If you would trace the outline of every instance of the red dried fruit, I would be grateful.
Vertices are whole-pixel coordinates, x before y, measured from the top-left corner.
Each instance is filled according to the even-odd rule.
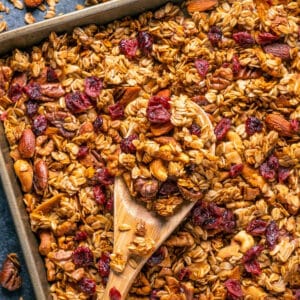
[[[179,190],[176,181],[175,181],[171,179],[168,179],[164,182],[163,182],[159,190],[158,195],[158,196],[163,198],[169,196],[169,195],[173,195],[179,193]]]
[[[89,99],[86,94],[83,93],[78,91],[77,91],[70,93],[65,96],[66,105],[69,110],[73,113],[80,113],[84,112],[91,107],[91,104]]]
[[[26,102],[26,110],[27,114],[31,119],[38,111],[39,106],[37,102],[30,100]]]
[[[149,100],[148,104],[148,108],[150,106],[154,106],[161,105],[166,109],[170,109],[170,102],[169,104],[170,99],[169,97],[159,96],[152,96]]]
[[[160,298],[158,295],[159,290],[157,289],[153,289],[155,290],[151,290],[153,291],[151,292],[149,300],[159,300]],[[298,299],[300,300],[300,298]]]
[[[81,246],[74,250],[72,257],[73,261],[77,268],[78,267],[87,267],[93,265],[94,258],[93,253],[90,249],[90,248],[83,246]]]
[[[153,42],[153,38],[149,32],[143,31],[139,31],[138,34],[137,38],[139,50],[140,49],[144,55],[149,55],[152,50]]]
[[[290,46],[286,44],[280,43],[275,43],[273,44],[265,45],[264,50],[266,53],[269,53],[284,60],[287,60],[291,58],[290,55]]]
[[[223,140],[225,137],[230,128],[231,124],[231,120],[227,118],[223,118],[216,126],[214,130],[214,132],[218,141]]]
[[[160,105],[150,106],[148,105],[146,113],[147,113],[147,117],[150,122],[156,124],[161,124],[165,123],[169,121],[171,116],[169,112],[163,105],[159,104]]]
[[[276,174],[275,170],[274,170],[268,166],[267,162],[263,163],[260,167],[260,173],[265,179],[270,180],[274,179],[276,175]]]
[[[259,33],[256,39],[256,42],[260,45],[266,45],[278,40],[280,37],[271,33],[265,32],[261,32],[263,33]]]
[[[48,67],[47,70],[46,74],[47,82],[58,82],[59,80],[58,81],[58,76],[54,69],[50,67]]]
[[[112,195],[111,197],[109,197],[105,205],[105,209],[110,212],[113,212],[114,203],[114,199]]]
[[[296,133],[299,131],[300,127],[300,122],[296,119],[292,119],[291,121],[290,119],[290,124],[293,131]]]
[[[122,152],[129,154],[129,153],[134,154],[136,150],[135,146],[133,145],[132,141],[138,139],[138,136],[136,134],[132,134],[127,137],[122,139],[120,146]]]
[[[263,250],[264,249],[263,245],[258,245],[254,246],[248,250],[247,250],[242,259],[242,263],[243,263],[245,268],[247,272],[253,274],[253,275],[257,275],[261,274],[261,270],[258,260],[257,262],[257,258]]]
[[[119,44],[119,48],[121,53],[124,54],[127,58],[131,59],[135,57],[138,47],[138,43],[137,39],[122,39]]]
[[[119,291],[114,287],[112,287],[109,292],[109,294],[110,300],[121,300],[121,295]]]
[[[232,165],[230,168],[229,172],[229,176],[232,178],[234,178],[241,174],[242,171],[244,166],[243,164],[234,164],[236,165]]]
[[[254,117],[248,117],[245,123],[246,131],[249,136],[250,136],[257,132],[261,132],[263,128],[263,124],[262,123],[258,118]]]
[[[23,93],[23,89],[22,86],[21,86],[17,83],[13,84],[12,83],[10,87],[9,88],[8,95],[10,99],[14,102],[16,102],[21,98]]]
[[[84,90],[86,94],[87,95],[92,98],[97,98],[102,90],[103,84],[101,79],[95,76],[92,76],[85,78],[84,85]]]
[[[38,100],[40,99],[42,95],[41,92],[41,88],[40,84],[39,84],[35,82],[31,82],[23,88],[23,90],[27,95],[30,99],[34,100]]]
[[[109,113],[112,119],[113,120],[122,119],[124,116],[124,109],[123,105],[119,104],[121,103],[117,103],[108,107]]]
[[[191,270],[189,268],[185,267],[183,267],[179,272],[177,276],[178,280],[181,281],[184,279],[189,279],[189,277],[191,274]]]
[[[96,290],[96,284],[95,280],[91,279],[92,278],[83,277],[78,283],[79,289],[84,293],[88,295],[91,295],[95,294]]]
[[[240,282],[236,279],[227,279],[224,284],[227,289],[229,299],[236,300],[242,299],[240,298],[243,297],[243,291],[242,291]]]
[[[99,133],[101,130],[103,123],[103,117],[99,115],[98,115],[93,123],[93,126],[96,133]]]
[[[74,238],[75,241],[79,241],[78,242],[87,240],[88,235],[87,232],[83,231],[79,231],[77,232],[76,233],[76,234]]]
[[[209,68],[209,64],[207,60],[203,59],[196,59],[195,62],[195,66],[199,75],[203,78],[205,77],[207,73]]]
[[[266,233],[265,232],[266,236],[267,244],[270,249],[273,249],[277,243],[279,238],[279,229],[275,221],[271,221],[269,225],[267,226]]]
[[[157,265],[161,263],[165,258],[165,251],[164,253],[163,248],[160,248],[148,259],[147,264],[148,265],[152,267]]]
[[[274,155],[270,155],[268,159],[267,158],[267,163],[270,168],[274,170],[278,170],[279,166],[279,162],[278,158]]]
[[[106,203],[106,196],[101,186],[94,186],[93,189],[93,193],[95,200],[98,204],[103,205]]]
[[[46,118],[47,117],[43,115],[39,115],[33,119],[32,130],[36,136],[42,135],[45,131],[47,129],[48,123]]]
[[[114,183],[114,178],[109,172],[107,168],[101,168],[103,169],[98,169],[96,175],[97,173],[97,178],[100,184],[104,186],[106,186]]]
[[[287,180],[288,176],[289,178],[290,172],[289,168],[283,167],[280,166],[278,170],[278,179],[279,183],[284,183],[285,180]]]
[[[241,46],[244,47],[250,46],[254,44],[255,44],[255,40],[253,38],[250,33],[246,32],[237,32],[232,35],[232,36],[235,42]]]
[[[108,277],[110,272],[110,257],[108,253],[102,253],[102,254],[98,262],[98,271],[101,277],[104,279]]]
[[[80,146],[79,150],[77,154],[76,158],[80,160],[81,159],[82,159],[87,156],[87,155],[89,152],[89,147],[87,146]]]
[[[246,229],[247,232],[254,236],[259,236],[265,233],[266,229],[268,225],[268,223],[264,221],[259,219],[254,219],[256,220],[252,220],[248,225]]]
[[[199,137],[201,134],[201,128],[198,124],[194,123],[193,123],[189,129],[190,133],[193,135],[195,135]]]
[[[237,55],[234,55],[232,59],[232,71],[234,75],[236,75],[240,72],[241,68],[241,65],[239,59]]]
[[[215,26],[212,26],[209,31],[208,34],[208,38],[211,43],[213,47],[217,47],[218,46],[218,42],[221,41],[222,37],[222,31],[219,27]]]
[[[295,290],[295,300],[300,300],[300,289],[296,289],[298,290]]]

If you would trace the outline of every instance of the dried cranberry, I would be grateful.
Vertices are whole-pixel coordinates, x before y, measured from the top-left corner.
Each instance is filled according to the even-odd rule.
[[[77,231],[74,240],[80,242],[78,241],[83,241],[87,240],[88,235],[87,232],[83,231],[78,231],[78,233]]]
[[[169,109],[170,109],[170,102],[169,104],[170,99],[169,97],[159,96],[152,96],[149,100],[148,104],[148,108],[149,106],[153,106],[162,105],[164,108]]]
[[[38,111],[39,106],[37,102],[30,100],[26,102],[26,110],[29,117],[32,118]]]
[[[268,223],[264,221],[259,219],[254,219],[256,220],[252,220],[248,225],[246,229],[247,232],[254,236],[259,236],[265,233]]]
[[[295,290],[295,300],[300,300],[300,289],[296,289],[298,290]]]
[[[38,100],[42,97],[41,90],[40,84],[39,84],[35,82],[31,82],[23,88],[24,92],[27,94],[30,99],[34,100]]]
[[[114,183],[114,177],[109,173],[108,169],[104,168],[97,170],[97,178],[100,184],[104,186],[106,186]]]
[[[164,253],[163,248],[160,248],[148,259],[147,264],[148,265],[152,267],[159,264],[164,260],[165,256],[165,251]]]
[[[283,183],[289,176],[290,175],[290,171],[289,168],[283,167],[280,166],[278,170],[278,179],[279,183]]]
[[[175,181],[171,179],[168,179],[164,182],[163,182],[159,190],[159,197],[166,197],[170,195],[173,195],[180,192],[179,191],[176,181]]]
[[[17,83],[13,84],[12,84],[9,89],[8,94],[9,98],[14,102],[16,102],[22,97],[22,93],[23,89],[22,86],[21,86]]]
[[[199,137],[201,134],[201,128],[198,124],[194,123],[193,123],[189,129],[190,133],[193,135],[195,135]]]
[[[278,40],[280,37],[271,33],[265,32],[261,32],[263,33],[259,33],[256,40],[258,44],[263,45],[265,45],[273,42]]]
[[[112,287],[109,292],[109,294],[110,300],[121,300],[121,295],[119,291],[114,287]]]
[[[267,163],[270,168],[274,170],[278,170],[279,166],[279,162],[277,157],[274,155],[272,155],[267,159]]]
[[[137,39],[122,39],[119,44],[119,48],[121,53],[124,54],[127,58],[131,59],[135,57],[138,47],[138,43]]]
[[[223,118],[216,126],[214,130],[214,132],[218,141],[223,140],[225,137],[230,128],[231,124],[231,120],[227,118]]]
[[[113,212],[114,203],[114,199],[112,195],[111,197],[109,197],[105,205],[105,209],[110,212]]]
[[[258,260],[257,262],[257,258],[263,250],[265,248],[261,245],[258,245],[254,246],[248,250],[246,252],[243,257],[242,261],[247,272],[253,274],[253,275],[257,275],[261,274],[261,270]]]
[[[292,119],[291,121],[290,119],[290,124],[293,131],[297,133],[299,131],[300,127],[300,122],[296,119]]]
[[[101,205],[104,205],[106,202],[106,197],[104,192],[101,186],[94,186],[93,188],[93,192],[94,198],[97,203]]]
[[[158,124],[162,124],[167,122],[170,121],[170,117],[171,117],[170,113],[163,105],[159,104],[160,105],[150,106],[148,105],[146,112],[147,114],[148,119],[151,123]]]
[[[233,165],[230,167],[229,176],[232,178],[234,178],[241,174],[242,171],[244,166],[243,164],[237,164]]]
[[[149,300],[159,300],[160,298],[158,295],[159,290],[157,289],[153,289],[155,290],[151,290],[153,291],[151,292]]]
[[[257,132],[261,132],[263,127],[263,125],[261,121],[258,118],[254,117],[248,117],[245,123],[246,131],[249,136],[250,136]]]
[[[78,283],[79,289],[84,293],[88,295],[91,295],[95,294],[96,290],[96,284],[95,280],[91,279],[92,278],[83,277]]]
[[[197,70],[198,73],[202,78],[206,76],[207,73],[209,68],[209,64],[207,60],[203,59],[196,59],[195,62],[195,66]]]
[[[108,253],[102,253],[102,254],[98,262],[98,271],[101,277],[104,278],[108,277],[110,272],[110,257]]]
[[[46,75],[47,79],[47,82],[58,82],[58,78],[57,74],[53,68],[49,67],[48,66]]]
[[[232,300],[237,300],[241,299],[242,296],[243,298],[243,291],[242,291],[240,282],[236,279],[227,279],[224,284],[227,289],[228,295]]]
[[[185,267],[183,267],[179,272],[177,276],[179,281],[182,281],[184,279],[189,279],[189,277],[191,274],[191,270],[189,268]]]
[[[80,246],[74,251],[72,255],[73,261],[75,263],[76,267],[86,267],[94,264],[93,263],[94,258],[93,253],[90,249],[90,248],[84,246]]]
[[[230,210],[226,209],[225,208],[222,217],[222,223],[223,231],[226,233],[232,233],[234,230],[236,226],[236,223],[234,215]]]
[[[85,78],[84,85],[84,90],[86,94],[87,95],[92,98],[97,98],[102,90],[103,84],[101,79],[95,76],[92,76]]]
[[[80,146],[79,150],[76,157],[78,158],[76,159],[80,159],[79,160],[84,158],[85,157],[86,157],[89,152],[89,147],[87,146]]]
[[[83,93],[78,91],[76,91],[71,93],[70,93],[65,96],[66,105],[69,110],[73,113],[80,113],[84,112],[91,107],[91,103],[89,99],[86,94]]]
[[[279,238],[279,229],[275,221],[271,221],[269,225],[267,226],[266,231],[266,236],[267,244],[270,249],[273,249],[277,243]]]
[[[103,124],[103,120],[102,116],[98,115],[93,123],[93,126],[96,133],[99,133],[101,129]]]
[[[144,55],[149,55],[152,50],[153,42],[153,38],[150,33],[149,33],[145,31],[139,31],[138,34],[137,38],[139,50],[140,49]]]
[[[214,47],[218,46],[218,42],[222,39],[222,31],[219,27],[215,26],[212,26],[209,31],[208,34],[208,38],[212,45]]]
[[[111,105],[108,107],[109,113],[112,119],[113,120],[122,119],[124,116],[124,109],[123,105],[119,104],[121,103],[117,103],[113,105]]]
[[[237,32],[232,35],[235,42],[241,46],[246,47],[246,46],[250,46],[254,44],[255,44],[255,40],[253,38],[250,33],[246,32]]]
[[[239,59],[237,55],[234,55],[232,59],[232,71],[234,75],[237,75],[241,69],[241,65]]]
[[[39,115],[33,119],[32,129],[35,135],[38,136],[43,134],[47,128],[48,124],[47,121],[46,116],[42,115]]]
[[[276,171],[271,168],[270,167],[266,161],[265,163],[263,163],[260,167],[260,173],[265,179],[270,180],[274,179],[276,175]]]
[[[121,141],[120,147],[122,151],[123,152],[129,154],[129,153],[134,154],[136,150],[136,149],[132,142],[133,140],[137,140],[138,138],[139,137],[135,134],[132,134],[125,138]]]

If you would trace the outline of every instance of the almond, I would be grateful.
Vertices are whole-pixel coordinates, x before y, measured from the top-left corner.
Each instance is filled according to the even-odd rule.
[[[35,151],[35,147],[36,143],[35,140],[35,136],[31,129],[25,129],[22,133],[21,137],[19,141],[18,149],[20,154],[22,158],[29,158],[33,157]]]
[[[269,129],[277,131],[280,136],[285,136],[287,137],[292,136],[293,132],[292,128],[290,123],[280,115],[274,114],[270,114],[266,116],[265,121]]]
[[[208,10],[212,8],[219,3],[218,2],[217,0],[193,0],[187,5],[187,9],[189,13],[198,12],[202,12]]]
[[[24,0],[24,2],[27,7],[34,8],[38,7],[41,3],[42,5],[43,0]]]
[[[37,193],[44,191],[47,186],[48,182],[48,169],[47,165],[44,160],[40,159],[38,159],[34,164],[34,185]]]
[[[119,102],[120,104],[125,106],[132,101],[137,98],[141,89],[141,88],[137,86],[132,86],[134,87],[123,87],[117,88],[114,92],[114,98],[115,102]]]
[[[280,43],[276,43],[268,45],[267,44],[264,48],[264,51],[267,53],[271,53],[271,54],[284,60],[287,60],[291,58],[290,53],[290,46],[286,44]]]
[[[150,129],[152,134],[155,136],[159,136],[167,133],[173,129],[175,127],[170,123],[172,122],[167,122],[167,123],[155,125],[151,125]]]

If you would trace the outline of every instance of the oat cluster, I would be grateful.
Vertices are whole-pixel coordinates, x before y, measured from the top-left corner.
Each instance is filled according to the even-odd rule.
[[[174,300],[179,299],[280,299],[285,300],[300,299],[299,254],[299,194],[300,156],[299,15],[300,7],[297,1],[271,0],[212,1],[192,0],[177,6],[170,3],[154,12],[147,12],[134,19],[128,18],[103,26],[92,25],[75,29],[71,35],[59,35],[52,33],[44,43],[26,51],[15,50],[8,56],[0,60],[0,111],[16,173],[21,185],[32,228],[40,240],[39,251],[44,258],[52,299],[102,299],[110,268],[121,272],[124,264],[122,253],[113,253],[113,177],[122,175],[132,194],[150,209],[163,216],[173,212],[185,196],[197,202],[190,214],[182,224],[147,262],[132,287],[128,299]],[[133,256],[129,260],[131,267],[136,266],[135,256],[142,256],[151,247],[145,224],[139,223],[134,241],[129,241]],[[190,111],[187,99],[201,106],[212,122],[214,133],[206,137],[205,129]],[[112,300],[119,297],[117,287],[111,291]],[[216,142],[215,156],[207,149]],[[132,230],[124,225],[120,230]]]

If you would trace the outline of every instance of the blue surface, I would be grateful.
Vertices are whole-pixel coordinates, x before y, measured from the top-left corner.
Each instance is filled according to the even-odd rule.
[[[2,186],[0,181],[0,226],[1,230],[0,241],[0,263],[1,267],[8,253],[14,252],[18,254],[21,264],[21,276],[23,280],[22,286],[19,290],[12,292],[7,291],[3,288],[0,288],[0,300],[4,300],[8,299],[13,300],[19,300],[22,295],[24,300],[35,300],[33,289],[29,277],[22,254],[20,246],[16,233],[12,219],[6,199]]]

